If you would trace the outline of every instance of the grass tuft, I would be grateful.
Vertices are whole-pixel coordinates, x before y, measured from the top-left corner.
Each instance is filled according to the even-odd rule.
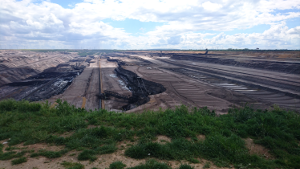
[[[145,162],[147,163],[139,165],[134,167],[128,168],[129,169],[171,169],[167,164],[158,162],[155,160],[153,159],[151,159],[147,161]]]
[[[180,165],[179,169],[194,169],[194,167],[189,166],[191,165],[185,164],[181,164],[183,165]]]
[[[84,169],[85,168],[82,164],[78,163],[65,162],[65,161],[62,163],[60,164],[62,165],[67,169]]]
[[[114,162],[110,164],[109,169],[123,169],[127,166],[120,161],[116,161],[118,162]]]
[[[26,157],[22,157],[17,159],[12,160],[12,165],[15,165],[20,164],[26,162],[27,162],[27,158]]]

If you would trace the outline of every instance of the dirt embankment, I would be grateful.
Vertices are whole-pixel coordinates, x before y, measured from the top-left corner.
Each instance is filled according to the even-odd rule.
[[[116,73],[119,78],[123,80],[127,87],[132,93],[131,97],[119,94],[115,92],[111,91],[106,91],[98,97],[102,99],[109,99],[110,96],[129,101],[127,102],[129,103],[121,108],[124,110],[129,110],[146,103],[150,100],[149,95],[153,95],[161,93],[165,91],[166,89],[163,85],[150,81],[144,79],[140,77],[135,73],[130,71],[123,68],[122,69],[122,64],[123,62],[117,59],[108,59],[108,61],[117,62],[118,66],[115,70]]]

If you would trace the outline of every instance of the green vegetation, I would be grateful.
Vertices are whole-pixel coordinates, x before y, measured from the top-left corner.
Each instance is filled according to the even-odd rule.
[[[130,168],[127,169],[171,169],[167,164],[158,162],[155,160],[151,159],[149,160],[144,164],[143,164]]]
[[[210,163],[209,162],[205,163],[206,164],[202,167],[205,168],[210,168]]]
[[[85,168],[82,164],[78,163],[64,162],[60,164],[62,165],[67,169],[84,169]]]
[[[300,168],[300,131],[299,114],[282,110],[278,108],[271,110],[254,110],[248,107],[237,109],[230,109],[227,115],[216,116],[214,112],[204,108],[189,111],[184,105],[174,110],[170,110],[154,112],[149,111],[141,114],[126,114],[111,112],[105,110],[93,111],[88,111],[70,106],[67,102],[57,101],[57,106],[53,108],[46,102],[42,104],[23,101],[5,100],[0,102],[0,140],[10,139],[7,143],[11,146],[22,143],[26,144],[45,143],[64,146],[64,150],[56,151],[39,151],[31,154],[31,157],[42,156],[49,158],[59,158],[71,150],[81,151],[77,158],[81,160],[96,160],[98,155],[112,153],[117,150],[117,144],[122,141],[133,142],[137,143],[128,146],[125,151],[126,156],[138,159],[153,158],[164,160],[185,160],[198,164],[197,158],[203,158],[213,162],[217,166],[222,167],[251,168]],[[271,158],[267,159],[263,156],[257,155],[250,155],[243,138],[253,138],[255,143],[263,146],[270,150]],[[29,151],[15,152],[13,147],[8,148],[6,153],[2,153],[3,145],[0,143],[0,160],[10,160],[14,158],[21,158]],[[163,168],[168,168],[167,164],[159,163],[151,160],[147,163],[133,168],[146,168],[151,165]],[[164,135],[169,137],[173,140],[164,144],[155,143],[154,141],[158,135]],[[207,136],[205,140],[197,140],[199,134]],[[61,134],[72,132],[70,136],[62,137]],[[94,127],[87,128],[88,124]],[[187,137],[191,138],[189,142]]]
[[[41,150],[37,153],[32,153],[30,157],[44,156],[48,158],[56,158],[60,157],[69,151],[66,149],[63,150],[55,152],[56,151],[49,151]]]
[[[181,169],[192,169],[194,168],[189,165],[185,164],[182,165],[178,168]]]
[[[12,160],[12,165],[22,164],[21,163],[27,162],[27,158],[25,157],[20,157],[20,158]]]
[[[120,161],[116,161],[118,162],[114,162],[110,164],[109,169],[123,169],[127,166]]]
[[[9,160],[15,158],[21,157],[25,155],[25,154],[29,152],[30,151],[22,151],[18,153],[14,151],[10,151],[3,153],[1,152],[3,151],[1,151],[0,156],[0,160]],[[1,147],[0,146],[1,150],[3,149]]]

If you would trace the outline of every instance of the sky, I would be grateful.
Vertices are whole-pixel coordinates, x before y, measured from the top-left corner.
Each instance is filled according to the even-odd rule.
[[[295,0],[0,0],[0,49],[195,49],[222,49],[235,48],[242,49],[246,48],[251,49],[300,49],[300,0]]]

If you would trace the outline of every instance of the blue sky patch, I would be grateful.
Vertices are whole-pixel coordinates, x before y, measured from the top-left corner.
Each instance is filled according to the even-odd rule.
[[[49,0],[53,3],[54,3],[58,4],[63,7],[66,8],[71,8],[75,7],[75,4],[83,2],[83,0]]]
[[[130,33],[134,35],[139,35],[137,34],[143,33],[154,30],[156,26],[160,26],[164,25],[164,23],[156,22],[142,22],[138,20],[132,19],[126,19],[122,21],[118,21],[110,19],[104,19],[103,22],[108,24],[116,28],[122,28],[128,33]]]
[[[64,8],[71,8],[75,7],[75,4],[83,2],[83,0],[47,0],[50,2],[55,3],[63,7]],[[44,1],[46,0],[34,0],[31,2],[38,4],[43,2]],[[15,0],[18,1],[23,1],[21,0]]]

